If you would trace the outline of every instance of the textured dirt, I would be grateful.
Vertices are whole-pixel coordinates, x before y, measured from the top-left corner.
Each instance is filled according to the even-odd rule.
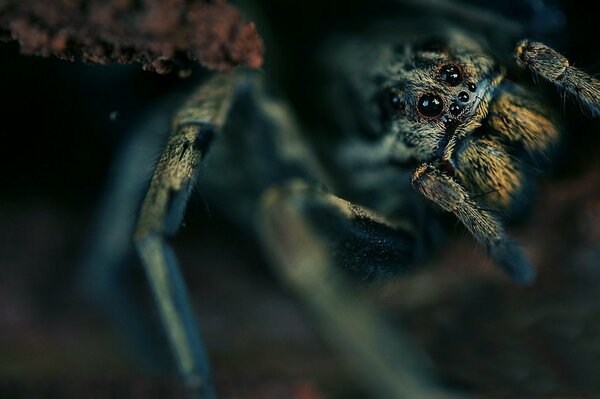
[[[241,64],[255,69],[262,64],[263,46],[253,23],[243,22],[240,12],[222,0],[211,1],[205,0],[190,1],[182,0],[40,0],[0,0],[0,40],[17,40],[20,44],[22,53],[43,56],[53,55],[63,59],[103,64],[118,63],[141,63],[144,69],[166,74],[175,67],[185,69],[189,61],[197,61],[209,69],[222,70]]]

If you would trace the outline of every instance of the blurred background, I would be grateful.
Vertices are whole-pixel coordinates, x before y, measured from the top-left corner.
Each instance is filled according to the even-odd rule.
[[[202,71],[195,67],[191,78],[183,79],[177,71],[164,75],[143,71],[139,65],[87,65],[47,58],[21,56],[17,42],[0,43],[1,142],[0,147],[0,398],[141,397],[175,397],[182,394],[167,362],[149,360],[135,345],[86,299],[80,269],[114,157],[129,132],[148,117],[148,110],[173,93],[190,86]],[[470,238],[457,226],[454,236],[416,273],[403,279],[360,288],[382,307],[392,322],[407,328],[446,384],[486,397],[600,397],[600,155],[600,125],[567,100],[560,112],[571,135],[556,170],[541,182],[539,196],[529,216],[511,230],[538,267],[539,279],[532,287],[517,287],[498,272]],[[198,197],[189,207],[186,222],[174,243],[190,290],[213,366],[218,390],[223,398],[369,398],[346,364],[325,343],[303,308],[271,273],[254,240],[238,232],[232,223]],[[366,6],[356,2],[326,6],[263,3],[257,29],[261,33],[260,18],[271,21],[269,29],[294,43],[301,37],[316,41],[321,30],[335,29],[327,21],[353,21]],[[575,64],[594,74],[600,67],[597,23],[586,2],[563,1],[555,4],[560,13],[557,43]],[[507,16],[530,19],[538,1],[487,2],[483,6]],[[132,285],[143,291],[145,277],[137,270],[128,275]],[[266,36],[266,72],[281,66],[270,61],[269,40]],[[315,28],[308,33],[300,30],[303,25]],[[294,14],[295,25],[283,17]]]

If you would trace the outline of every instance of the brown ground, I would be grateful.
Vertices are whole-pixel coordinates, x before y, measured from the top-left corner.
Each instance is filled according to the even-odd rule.
[[[22,53],[44,56],[53,55],[63,59],[104,64],[115,63],[141,63],[145,69],[167,74],[175,66],[183,66],[191,61],[197,61],[208,68],[220,70],[241,64],[253,68],[261,66],[263,50],[262,42],[252,23],[243,22],[239,12],[223,0],[212,1],[158,0],[115,0],[111,1],[95,0],[50,0],[46,1],[26,0],[1,0],[0,5],[0,39],[19,41]]]

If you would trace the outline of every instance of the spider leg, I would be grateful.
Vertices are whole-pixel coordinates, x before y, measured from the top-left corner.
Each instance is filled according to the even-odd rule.
[[[508,237],[499,221],[488,211],[480,208],[465,189],[458,182],[448,175],[442,172],[432,164],[425,163],[418,167],[410,178],[414,187],[419,193],[439,206],[445,211],[453,213],[457,218],[487,250],[493,260],[507,272],[516,282],[529,283],[534,279],[534,270],[530,263],[517,244]]]
[[[561,133],[559,126],[552,116],[553,110],[545,105],[543,101],[533,93],[516,84],[508,82],[503,84],[502,89],[498,94],[497,98],[490,106],[488,118],[488,126],[493,130],[492,134],[516,147],[522,147],[531,155],[548,155],[560,139]]]
[[[199,164],[206,154],[215,132],[223,125],[230,101],[233,80],[231,76],[215,75],[200,87],[174,118],[171,134],[156,167],[141,207],[133,238],[136,248],[146,272],[170,346],[187,386],[193,394],[205,398],[215,397],[208,363],[189,302],[184,283],[174,253],[165,239],[177,231],[183,215]]]
[[[573,96],[583,107],[591,112],[593,116],[600,117],[600,81],[579,69],[572,66],[566,57],[544,44],[537,42],[533,42],[526,40],[522,40],[517,46],[515,52],[515,56],[517,64],[522,67],[528,67],[534,74],[542,77],[555,85],[561,90]]]
[[[352,289],[345,275],[339,270],[339,265],[351,270],[356,267],[371,268],[380,261],[397,268],[405,267],[410,259],[410,248],[407,244],[405,233],[396,229],[381,217],[371,211],[309,186],[301,180],[295,180],[285,186],[268,189],[262,197],[259,230],[262,234],[263,243],[278,274],[299,296],[320,322],[327,337],[353,362],[356,369],[364,375],[376,397],[391,398],[433,398],[450,397],[435,385],[424,363],[422,356],[399,329],[390,327],[384,318],[363,298]]]
[[[475,196],[479,197],[477,203],[496,209],[509,209],[514,202],[516,197],[523,191],[525,178],[522,164],[517,160],[512,158],[502,143],[496,138],[489,137],[476,139],[468,137],[464,146],[455,155],[455,172],[460,182],[469,193],[473,195],[470,199],[475,200]]]

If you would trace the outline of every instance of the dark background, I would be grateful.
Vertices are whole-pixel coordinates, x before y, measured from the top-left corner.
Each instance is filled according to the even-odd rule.
[[[173,74],[162,76],[143,71],[137,66],[92,66],[56,60],[21,56],[15,42],[0,45],[1,144],[0,157],[0,397],[81,397],[93,392],[96,397],[166,397],[180,391],[161,365],[141,364],[140,357],[128,349],[127,342],[82,295],[80,265],[97,207],[107,180],[111,161],[128,131],[137,123],[151,104],[191,82]],[[600,126],[569,101],[561,112],[572,136],[556,171],[542,182],[539,198],[529,217],[512,230],[539,268],[539,281],[530,288],[516,287],[497,272],[473,242],[458,228],[456,236],[418,273],[406,279],[366,288],[368,294],[389,311],[390,318],[408,327],[433,360],[445,382],[483,394],[530,394],[597,397],[600,391],[600,297],[597,293],[600,282]],[[192,293],[223,398],[280,398],[365,397],[352,375],[320,339],[308,316],[270,273],[252,239],[241,235],[223,215],[208,213],[199,201],[190,206],[185,227],[174,243]],[[593,74],[600,68],[597,22],[584,2],[562,2],[566,23],[560,51]],[[270,19],[287,12],[274,7],[266,14]],[[303,7],[298,19],[309,18],[310,10]],[[296,26],[289,26],[291,38],[299,34]]]

